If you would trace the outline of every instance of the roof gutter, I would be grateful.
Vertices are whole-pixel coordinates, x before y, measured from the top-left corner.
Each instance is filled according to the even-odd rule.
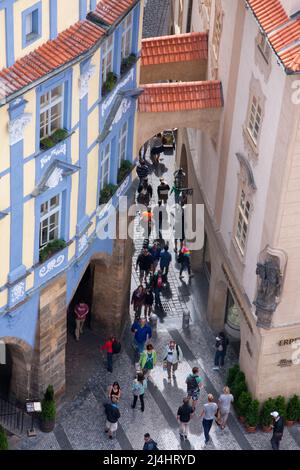
[[[13,101],[20,96],[35,88],[49,79],[63,72],[72,66],[76,64],[82,60],[90,57],[96,52],[100,45],[110,33],[114,31],[127,15],[141,0],[135,0],[131,7],[127,10],[116,20],[96,43],[96,44],[86,51],[70,61],[52,71],[53,72],[48,73],[39,79],[32,82],[24,87],[2,99],[0,99],[0,108],[9,103]],[[100,25],[95,22],[88,20],[95,25],[100,27]]]

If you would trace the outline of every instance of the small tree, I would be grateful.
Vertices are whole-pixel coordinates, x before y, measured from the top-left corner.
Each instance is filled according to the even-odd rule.
[[[0,425],[0,451],[3,450],[8,450],[8,442],[6,433],[4,429]]]
[[[236,364],[228,370],[227,380],[226,381],[226,385],[231,388],[237,374],[240,370],[239,364]]]
[[[232,385],[231,388],[232,393],[234,397],[235,401],[238,401],[239,397],[240,396],[242,392],[247,392],[248,390],[247,385],[245,379],[245,374],[241,371],[239,371],[236,375]]]
[[[252,400],[251,394],[249,392],[243,391],[240,395],[237,402],[236,407],[237,414],[242,417],[245,417],[247,413],[249,406]]]
[[[249,427],[255,427],[258,425],[259,419],[259,401],[257,400],[252,400],[249,405],[246,415],[246,422]]]
[[[292,421],[297,421],[300,417],[300,400],[298,396],[296,395],[294,395],[288,402],[286,408],[286,416],[287,420]]]
[[[56,406],[54,398],[54,391],[53,386],[49,385],[44,395],[44,398],[42,402],[42,406],[41,419],[45,422],[50,422],[55,420],[56,414]]]
[[[260,413],[260,425],[268,427],[272,424],[272,419],[271,412],[274,411],[275,407],[275,400],[271,398],[268,398],[263,404]]]
[[[277,411],[281,417],[286,418],[286,406],[285,399],[283,396],[279,396],[275,398],[274,403],[274,410],[272,411]]]

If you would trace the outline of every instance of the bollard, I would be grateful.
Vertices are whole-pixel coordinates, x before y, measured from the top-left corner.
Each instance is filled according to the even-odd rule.
[[[187,329],[189,328],[190,318],[190,313],[186,311],[186,312],[183,313],[182,322],[182,327],[183,329]]]

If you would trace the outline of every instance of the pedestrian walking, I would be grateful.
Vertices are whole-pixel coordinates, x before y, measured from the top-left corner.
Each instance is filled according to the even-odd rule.
[[[144,436],[144,443],[143,450],[146,451],[159,450],[157,446],[157,444],[151,437],[149,433],[146,433]]]
[[[148,183],[148,179],[146,178],[140,182],[138,189],[138,193],[137,202],[142,205],[148,207],[152,198],[153,192],[152,186]]]
[[[223,430],[225,429],[228,418],[230,411],[231,404],[233,403],[234,399],[233,395],[230,392],[229,386],[225,386],[223,389],[223,393],[219,396],[218,403],[218,417],[216,421],[218,425],[220,425],[221,429]]]
[[[132,295],[131,303],[133,307],[135,314],[135,318],[140,320],[142,308],[144,304],[145,294],[145,290],[142,285],[139,285],[137,289],[135,289]]]
[[[203,410],[200,415],[203,419],[202,423],[204,432],[205,440],[205,444],[207,444],[208,443],[210,439],[210,435],[209,435],[211,427],[215,418],[218,408],[217,404],[214,402],[214,398],[212,394],[208,394],[208,402],[204,405]]]
[[[183,279],[183,272],[186,268],[190,279],[192,277],[191,268],[191,254],[189,249],[184,245],[183,246],[178,257],[178,261],[180,264],[181,265],[179,278],[182,279]]]
[[[143,229],[144,235],[145,238],[149,239],[152,231],[152,227],[153,213],[151,207],[149,206],[146,210],[141,213],[141,217],[140,221],[142,229]]]
[[[153,272],[155,272],[159,262],[160,258],[161,250],[159,242],[156,241],[150,249],[150,253],[153,259]]]
[[[281,417],[277,411],[274,411],[270,413],[273,418],[273,434],[271,440],[271,445],[273,450],[279,450],[281,440],[282,440],[284,429],[284,421],[283,417]]]
[[[89,308],[87,304],[81,302],[76,305],[74,310],[75,314],[76,327],[75,332],[75,336],[77,341],[79,341],[80,334],[83,334],[83,329],[86,318],[89,312]]]
[[[179,423],[180,427],[179,434],[180,432],[180,438],[185,439],[189,438],[188,437],[189,431],[189,424],[191,419],[194,415],[194,411],[192,407],[190,405],[190,401],[187,397],[183,399],[183,405],[180,406],[177,413],[177,419]]]
[[[149,168],[146,163],[145,160],[140,160],[136,168],[136,171],[141,183],[145,178],[149,177],[148,176],[150,171]]]
[[[185,240],[185,207],[182,207],[177,204],[175,206],[174,221],[175,219],[174,226],[174,235],[175,247],[174,249],[175,253],[178,253],[178,242],[180,242],[180,251],[183,248]]]
[[[172,374],[174,381],[176,378],[175,372],[176,372],[178,368],[178,364],[182,361],[183,357],[183,354],[181,349],[177,343],[173,340],[171,340],[166,348],[166,353],[164,359],[168,375],[168,381],[171,382],[171,376]]]
[[[145,319],[146,321],[150,320],[150,318],[152,311],[154,300],[153,292],[152,291],[151,286],[147,285],[145,293],[144,302],[144,313]]]
[[[172,256],[170,252],[169,251],[169,246],[166,244],[163,251],[160,254],[160,268],[162,271],[163,282],[167,284],[168,280],[169,267],[172,260]]]
[[[161,201],[159,201],[158,204],[153,207],[153,227],[155,230],[154,238],[158,238],[160,240],[160,244],[164,242],[164,234],[168,235],[169,225],[169,215],[167,209],[165,205],[164,204],[163,206]]]
[[[139,321],[135,321],[132,325],[131,330],[134,334],[134,339],[135,345],[139,354],[143,353],[146,341],[150,339],[152,336],[152,330],[150,326],[146,321],[145,319],[140,319]]]
[[[151,158],[154,164],[158,164],[159,162],[159,158],[161,153],[163,152],[162,135],[163,134],[159,133],[151,139]]]
[[[148,378],[151,372],[155,366],[157,362],[157,354],[155,350],[154,349],[152,344],[148,344],[145,351],[141,354],[139,363],[142,370],[145,378]]]
[[[213,370],[219,370],[221,366],[222,367],[224,366],[225,356],[227,351],[227,347],[229,343],[228,339],[227,338],[223,332],[220,332],[218,336],[216,337],[215,348],[215,354],[214,365]]]
[[[165,182],[164,178],[160,178],[160,183],[158,187],[157,186],[158,201],[163,203],[166,204],[167,204],[170,190],[170,186]]]
[[[143,248],[137,259],[136,266],[136,270],[140,269],[139,270],[139,276],[140,284],[142,284],[144,280],[146,282],[149,274],[153,269],[153,260],[152,256],[148,250],[147,248]]]
[[[121,390],[120,386],[118,382],[114,382],[113,384],[108,387],[108,397],[112,403],[114,397],[116,399],[116,403],[120,401],[121,394]]]
[[[192,374],[189,375],[186,380],[187,390],[187,395],[192,401],[192,408],[195,409],[197,404],[197,402],[200,396],[201,389],[203,386],[203,380],[199,375],[199,368],[195,366],[192,370]]]
[[[161,295],[161,291],[163,286],[163,281],[161,268],[158,272],[153,275],[152,284],[154,292],[155,298],[155,306],[161,309],[163,308],[160,295]]]
[[[118,426],[118,421],[120,417],[120,411],[119,411],[116,397],[112,397],[111,403],[107,403],[104,405],[105,409],[106,419],[105,432],[109,434],[108,435],[110,439],[113,439],[114,435],[114,434],[117,430]]]
[[[107,353],[107,371],[112,373],[113,371],[113,346],[116,341],[116,340],[115,336],[111,336],[105,343],[101,348],[101,350],[105,350]]]
[[[141,411],[144,412],[144,407],[145,409],[144,402],[144,397],[145,391],[147,388],[147,381],[143,374],[144,373],[138,373],[137,376],[132,385],[133,398],[132,409],[135,409],[137,402],[138,398],[140,401],[141,407]]]

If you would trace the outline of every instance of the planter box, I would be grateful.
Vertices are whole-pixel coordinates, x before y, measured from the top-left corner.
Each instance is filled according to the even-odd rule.
[[[286,420],[286,423],[285,423],[287,427],[292,427],[293,426],[295,422],[291,420]]]
[[[255,433],[257,428],[253,426],[251,426],[245,425],[245,428],[246,432],[251,433]]]
[[[262,426],[262,431],[265,433],[270,433],[272,431],[272,427],[270,426]]]
[[[40,420],[40,430],[45,433],[49,433],[53,431],[55,427],[55,420],[51,421],[45,421],[41,419]]]

